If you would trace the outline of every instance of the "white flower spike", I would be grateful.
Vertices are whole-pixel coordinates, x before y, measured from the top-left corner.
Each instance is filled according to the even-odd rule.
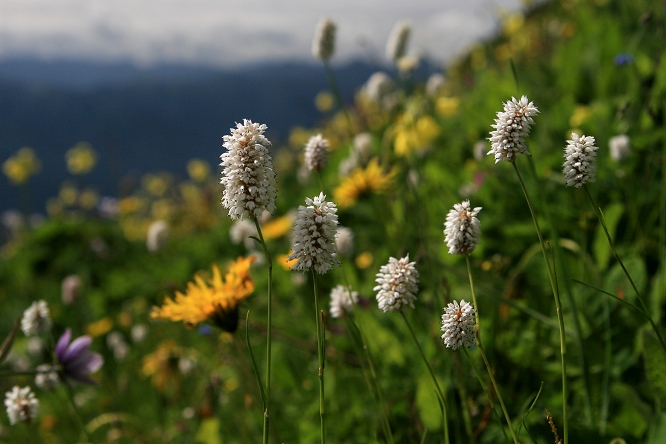
[[[373,291],[378,291],[376,298],[380,309],[386,312],[399,310],[406,305],[414,309],[414,303],[418,290],[419,278],[419,274],[415,267],[415,262],[409,262],[409,254],[405,258],[398,259],[391,257],[388,264],[382,266],[376,276],[376,281],[378,285],[373,288]]]
[[[480,231],[480,223],[477,217],[482,207],[471,208],[469,199],[459,204],[455,204],[453,209],[449,211],[445,224],[445,241],[449,249],[449,254],[467,255],[473,252],[475,248],[479,243]]]
[[[497,117],[492,127],[496,129],[490,132],[491,149],[486,155],[494,155],[496,164],[501,161],[515,162],[517,156],[522,154],[531,155],[526,146],[524,138],[529,135],[531,126],[534,122],[532,118],[540,111],[534,106],[533,102],[529,102],[527,96],[522,96],[520,100],[513,98],[504,104],[504,111],[497,113]]]
[[[590,136],[580,136],[576,133],[572,133],[572,139],[567,141],[568,145],[565,148],[563,171],[566,179],[566,186],[573,186],[576,188],[580,188],[588,182],[594,182],[596,177],[596,152],[599,148],[595,146],[595,138]]]
[[[459,305],[457,301],[450,302],[444,310],[442,317],[442,324],[441,331],[443,331],[442,339],[447,348],[451,348],[454,351],[462,347],[466,347],[470,348],[476,346],[475,311],[470,304],[462,299]]]

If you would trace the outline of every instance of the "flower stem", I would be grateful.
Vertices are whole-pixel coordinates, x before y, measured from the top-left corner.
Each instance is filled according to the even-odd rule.
[[[272,339],[271,329],[272,323],[272,270],[273,272],[272,260],[263,236],[258,220],[255,217],[254,220],[258,235],[265,254],[268,268],[268,282],[267,323],[267,338],[266,361],[266,381],[265,400],[263,426],[263,443],[268,444],[270,409],[271,375],[272,348],[271,350]]]
[[[449,444],[448,419],[446,401],[433,370],[422,349],[414,332],[403,311],[399,309],[399,311],[407,326],[424,362],[425,363],[434,383],[439,397],[442,405],[443,413],[443,419],[444,435],[445,443]]]
[[[468,253],[465,256],[468,273],[473,304],[475,312],[476,329],[477,337],[480,342],[480,330],[479,313],[474,286],[470,262]]]
[[[74,399],[73,391],[69,382],[63,378],[63,385],[66,387],[67,397],[73,409],[75,415],[85,436],[86,436],[88,442],[94,442],[89,432],[85,426],[82,417]]]
[[[328,80],[330,86],[336,101],[336,103],[339,109],[344,115],[347,122],[349,134],[353,136],[353,129],[351,119],[344,105],[340,91],[334,74],[329,62],[324,60],[324,64]]]
[[[566,361],[566,346],[565,329],[562,312],[562,307],[559,295],[558,287],[546,248],[538,221],[522,177],[515,162],[511,162],[517,175],[531,214],[539,240],[542,252],[544,257],[555,302],[556,314],[557,314],[560,337],[561,365],[562,381],[563,419],[564,434],[563,439],[564,444],[568,444],[567,386]]]
[[[324,444],[326,436],[325,430],[324,378],[325,356],[324,345],[325,347],[325,342],[323,320],[323,311],[320,313],[318,302],[318,293],[317,278],[315,270],[313,268],[312,271],[316,317],[317,335],[318,355],[319,371],[318,369],[319,383],[320,409],[320,429],[321,443]]]
[[[659,329],[651,317],[649,310],[645,301],[637,288],[637,287],[616,250],[614,243],[611,237],[600,209],[595,203],[586,185],[584,188],[589,199],[602,226],[612,252],[615,258],[620,265],[624,273],[627,277],[641,305],[642,310],[645,314],[657,336],[661,345],[666,353],[666,343]]]

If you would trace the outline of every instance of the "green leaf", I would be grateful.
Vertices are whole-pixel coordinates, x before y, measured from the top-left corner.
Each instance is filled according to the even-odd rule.
[[[642,331],[643,355],[645,366],[646,377],[651,386],[651,391],[653,395],[661,400],[662,406],[666,401],[666,360],[664,357],[664,351],[653,331],[646,326]]]
[[[442,415],[434,382],[428,373],[422,373],[417,382],[417,388],[415,401],[424,425],[429,431],[440,430],[442,425]],[[439,381],[440,387],[443,387],[443,381]]]
[[[633,288],[627,276],[618,262],[608,272],[604,284],[604,289],[612,294],[616,294],[619,298],[624,299],[629,303],[640,307],[639,301]],[[647,281],[647,273],[644,260],[637,256],[631,256],[625,259],[623,257],[623,262],[629,275],[630,275],[638,290],[643,296]]]
[[[662,413],[655,419],[655,425],[649,434],[648,438],[646,442],[649,444],[658,444],[666,442],[666,413]]]
[[[195,443],[206,444],[222,444],[222,440],[220,436],[219,427],[219,418],[207,418],[202,421],[196,434],[195,439]]]
[[[594,255],[600,270],[605,270],[608,265],[612,252],[601,223],[599,223],[596,229],[593,245],[593,249]],[[618,203],[612,203],[602,212],[610,235],[613,240],[614,240],[616,229],[620,219],[624,211],[624,206]]]

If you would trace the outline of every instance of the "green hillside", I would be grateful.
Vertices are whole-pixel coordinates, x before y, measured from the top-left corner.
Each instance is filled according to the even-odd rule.
[[[425,85],[410,76],[415,59],[399,58],[395,77],[374,77],[356,91],[354,105],[338,111],[334,93],[325,91],[312,98],[322,112],[321,128],[292,128],[288,144],[271,149],[277,195],[274,214],[254,220],[232,221],[220,203],[227,192],[254,193],[245,173],[268,160],[260,155],[235,175],[196,159],[187,164],[188,181],[158,171],[143,177],[139,188],[123,188],[117,201],[99,202],[94,190],[76,186],[96,159],[86,148],[70,154],[70,172],[81,174],[52,193],[46,220],[31,227],[17,216],[7,219],[0,261],[0,338],[9,337],[0,348],[0,390],[30,386],[40,404],[33,421],[11,425],[7,415],[0,419],[0,442],[244,443],[263,442],[398,443],[479,442],[666,443],[666,343],[663,338],[666,303],[666,4],[662,1],[567,0],[534,6],[526,13],[505,15],[501,35],[472,49]],[[72,368],[54,346],[65,330],[92,337],[91,350],[104,356],[104,366],[90,375],[99,385],[71,382]],[[47,301],[53,328],[36,339],[13,327],[23,311],[36,300]],[[493,151],[507,154],[488,140],[493,129],[525,140],[528,152],[495,163]],[[35,161],[24,153],[2,168],[25,195]],[[308,171],[304,145],[319,133],[329,142],[322,171]],[[35,368],[50,362],[67,382],[50,391],[35,385]],[[286,258],[305,244],[320,273],[288,269],[311,265]],[[309,201],[322,193],[336,206],[338,245],[334,249],[326,223],[334,220],[330,205]],[[220,122],[219,136],[227,135],[236,122]],[[359,299],[348,307],[338,302],[356,291]],[[450,214],[455,205],[469,200],[470,208]],[[248,142],[228,136],[228,146]],[[269,191],[270,175],[258,188]],[[562,173],[567,151],[568,181]],[[320,234],[322,243],[307,247]],[[253,115],[238,115],[239,124]]]

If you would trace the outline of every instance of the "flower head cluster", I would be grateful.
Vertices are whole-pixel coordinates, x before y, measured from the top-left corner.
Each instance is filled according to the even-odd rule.
[[[32,302],[31,306],[24,311],[21,321],[21,328],[25,335],[28,336],[39,335],[50,331],[52,323],[50,317],[49,309],[46,302],[43,300]]]
[[[326,62],[333,56],[335,49],[335,44],[336,24],[332,19],[325,17],[318,23],[312,43],[312,53],[314,57]]]
[[[292,269],[303,271],[313,269],[323,275],[334,265],[340,265],[338,259],[334,256],[335,250],[335,239],[338,223],[337,208],[334,203],[325,201],[326,197],[323,192],[313,198],[305,198],[306,206],[299,206],[292,235],[292,253],[287,260],[298,260]]]
[[[88,375],[100,369],[104,362],[103,357],[99,354],[94,352],[90,352],[89,348],[92,342],[92,337],[85,335],[77,338],[71,341],[71,331],[69,327],[59,339],[56,345],[55,354],[57,360],[61,367],[61,371],[64,376],[83,383],[96,384]]]
[[[275,174],[272,164],[272,159],[267,147],[270,143],[263,134],[267,127],[245,119],[243,124],[238,123],[236,128],[231,128],[231,134],[223,137],[224,141],[223,145],[227,150],[221,157],[223,170],[221,182],[224,186],[222,204],[229,212],[229,216],[232,220],[248,218],[256,218],[261,216],[264,210],[272,213],[275,208]]]
[[[598,147],[594,146],[595,138],[590,136],[580,136],[576,133],[572,133],[572,139],[567,141],[567,145],[565,148],[563,170],[566,180],[566,186],[572,186],[579,188],[589,182],[594,182],[596,174],[596,152]]]
[[[338,285],[332,289],[330,296],[330,315],[334,318],[341,318],[345,312],[349,312],[352,310],[353,304],[357,304],[359,295],[357,291],[352,291],[351,288],[347,288],[342,285]]]
[[[405,257],[400,259],[390,258],[388,264],[382,266],[376,276],[376,281],[378,285],[373,288],[373,291],[378,291],[376,298],[377,299],[379,308],[385,312],[400,310],[405,304],[413,308],[418,290],[419,278],[419,274],[415,267],[415,262],[409,262],[409,254]]]
[[[14,386],[11,391],[6,392],[4,404],[11,426],[19,422],[29,422],[37,416],[39,411],[39,402],[29,386],[21,388]]]
[[[174,299],[166,297],[162,308],[154,307],[151,318],[156,319],[160,318],[175,321],[183,321],[188,328],[205,321],[210,320],[225,331],[232,332],[236,330],[238,321],[238,305],[254,291],[255,285],[249,273],[250,266],[255,260],[255,256],[249,256],[245,258],[241,257],[230,264],[227,273],[223,279],[219,269],[215,263],[212,267],[213,277],[206,282],[202,277],[197,275],[194,282],[189,282],[185,294],[177,291]]]
[[[354,232],[349,228],[340,226],[337,230],[336,240],[335,241],[337,252],[340,256],[350,256],[354,249]]]
[[[396,23],[389,36],[386,48],[386,55],[389,61],[396,62],[405,56],[408,42],[411,30],[411,24],[407,21],[401,21]]]
[[[470,304],[462,299],[459,305],[457,301],[450,302],[445,309],[442,318],[442,324],[441,331],[444,331],[442,338],[446,347],[456,350],[464,346],[469,348],[476,346],[476,333],[475,310]]]
[[[528,102],[527,96],[522,96],[520,100],[515,99],[515,97],[505,103],[503,112],[498,112],[495,122],[492,126],[495,130],[491,131],[489,140],[492,146],[487,155],[493,154],[495,158],[495,163],[502,161],[514,162],[517,156],[522,154],[531,155],[525,144],[524,138],[529,134],[531,126],[534,122],[532,117],[540,111],[534,106],[533,102]]]
[[[323,138],[321,134],[319,134],[311,137],[308,141],[305,147],[304,160],[309,171],[314,171],[319,172],[324,168],[328,160],[328,155],[329,141]]]
[[[628,158],[631,152],[630,138],[626,135],[617,135],[610,138],[609,141],[610,156],[612,160],[618,162]]]
[[[480,231],[480,222],[476,216],[482,208],[478,207],[471,209],[469,199],[459,204],[455,204],[453,209],[449,211],[445,224],[444,234],[446,243],[449,248],[449,254],[467,255],[473,252],[475,248],[479,243]]]
[[[60,383],[60,379],[57,372],[57,366],[53,366],[49,364],[43,364],[36,367],[37,374],[35,376],[35,385],[40,388],[46,390],[52,390],[56,388]]]

